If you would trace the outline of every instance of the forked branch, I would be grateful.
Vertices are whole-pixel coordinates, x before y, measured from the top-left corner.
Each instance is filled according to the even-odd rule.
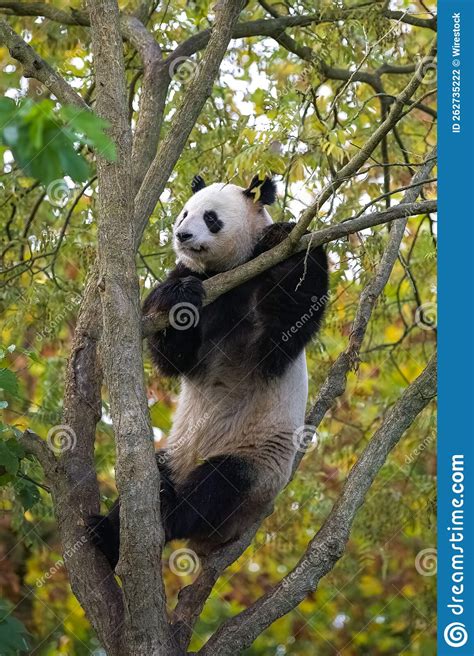
[[[249,646],[273,622],[297,606],[308,594],[316,589],[321,579],[331,571],[344,552],[355,516],[361,506],[376,476],[384,464],[389,454],[419,414],[436,395],[436,357],[433,356],[424,371],[405,391],[397,403],[393,406],[352,469],[340,495],[323,525],[311,541],[305,553],[296,566],[280,583],[243,612],[224,622],[199,653],[205,656],[217,654],[221,656],[234,655]]]

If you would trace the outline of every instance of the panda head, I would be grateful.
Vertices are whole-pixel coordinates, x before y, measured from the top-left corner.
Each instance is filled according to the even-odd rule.
[[[231,184],[217,183],[206,186],[201,176],[196,176],[192,183],[193,196],[189,199],[178,216],[173,228],[173,244],[178,260],[191,270],[198,272],[216,272],[228,270],[248,260],[262,231],[272,220],[264,206],[274,203],[276,196],[276,185],[270,178],[262,180],[255,176],[247,189]]]

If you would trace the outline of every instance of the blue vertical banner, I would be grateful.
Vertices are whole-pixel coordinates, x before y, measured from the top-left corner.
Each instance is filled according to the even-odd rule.
[[[438,469],[438,656],[449,656],[453,654],[474,656],[474,358],[474,129],[474,0],[440,0],[438,6],[438,53],[439,235],[439,281],[438,285],[439,367]]]

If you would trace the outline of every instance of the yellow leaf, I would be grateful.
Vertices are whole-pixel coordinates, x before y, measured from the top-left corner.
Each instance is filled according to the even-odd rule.
[[[417,594],[417,592],[415,588],[412,584],[406,584],[402,589],[403,594],[408,597],[411,598],[415,597]]]
[[[390,343],[398,341],[401,337],[404,331],[402,326],[392,324],[385,327],[385,337],[386,341]]]
[[[369,597],[381,594],[383,591],[383,587],[378,579],[372,576],[366,575],[361,577],[360,584],[361,591],[364,597]]]

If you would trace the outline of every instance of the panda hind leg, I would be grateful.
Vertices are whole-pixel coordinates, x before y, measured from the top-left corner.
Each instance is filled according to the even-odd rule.
[[[88,535],[91,541],[105,556],[114,571],[119,559],[119,534],[120,530],[119,509],[119,501],[117,500],[112,507],[109,513],[106,515],[95,514],[88,517],[86,523],[86,527]]]
[[[86,529],[90,540],[104,555],[114,571],[119,559],[120,539],[120,505],[119,500],[116,500],[108,514],[104,515],[97,514],[89,516],[86,521]],[[156,462],[160,472],[161,484],[161,489],[160,496],[162,507],[166,508],[175,505],[175,493],[170,470],[168,466],[168,455],[165,449],[159,449],[156,454]]]
[[[196,468],[188,477],[184,485],[177,488],[174,502],[169,505],[165,503],[162,507],[167,541],[174,539],[191,539],[194,545],[205,545],[204,551],[234,539],[243,532],[252,521],[259,508],[258,499],[253,498],[252,491],[256,489],[258,477],[254,464],[247,458],[233,455],[222,455],[210,458]]]
[[[184,485],[177,488],[173,485],[165,451],[157,453],[157,463],[160,469],[162,485],[160,497],[161,511],[167,542],[173,539],[188,539],[203,553],[236,538],[253,522],[261,508],[269,499],[263,497],[261,476],[250,459],[233,455],[223,455],[210,458],[196,468],[188,477]],[[107,516],[95,515],[89,517],[87,521],[87,530],[92,541],[103,553],[114,570],[119,560],[120,510],[118,499]]]

